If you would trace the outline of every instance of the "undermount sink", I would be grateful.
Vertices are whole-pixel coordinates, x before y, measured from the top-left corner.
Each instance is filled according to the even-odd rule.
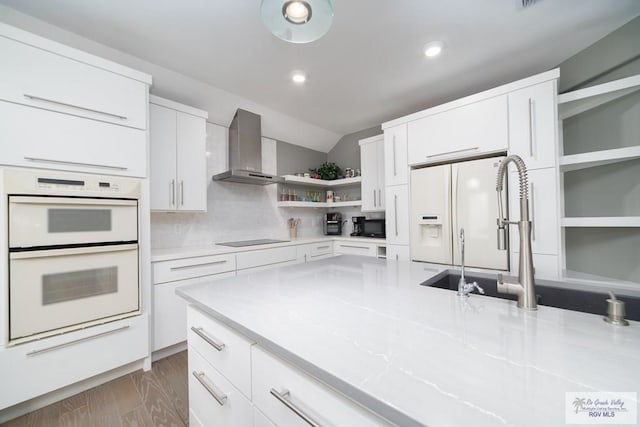
[[[553,307],[569,310],[602,315],[606,315],[608,294],[588,291],[547,286],[536,284],[535,288],[538,305]],[[516,295],[497,293],[497,282],[496,278],[465,274],[466,282],[476,281],[485,292],[486,296],[517,301]],[[438,275],[420,284],[426,286],[457,291],[460,273],[447,273],[443,275]],[[626,303],[626,319],[640,321],[640,297],[624,296],[616,296]],[[475,291],[472,295],[478,295]]]

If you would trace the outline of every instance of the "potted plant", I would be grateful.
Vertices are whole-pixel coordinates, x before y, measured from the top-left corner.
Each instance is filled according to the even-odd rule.
[[[339,166],[332,162],[324,162],[319,168],[315,169],[310,169],[311,176],[318,175],[320,179],[327,180],[334,180],[339,178],[341,174],[341,170]]]

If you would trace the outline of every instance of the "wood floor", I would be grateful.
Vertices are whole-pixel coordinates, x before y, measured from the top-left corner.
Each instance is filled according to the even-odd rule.
[[[183,427],[188,426],[188,381],[187,352],[185,351],[153,363],[152,370],[148,372],[138,371],[68,398],[3,424],[1,427],[53,427],[62,426],[85,427]]]

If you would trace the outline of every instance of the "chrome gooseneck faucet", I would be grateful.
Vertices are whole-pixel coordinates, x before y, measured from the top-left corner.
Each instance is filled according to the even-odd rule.
[[[498,274],[497,285],[498,292],[517,295],[518,299],[517,306],[526,310],[537,310],[531,243],[531,223],[529,219],[528,176],[525,162],[518,155],[511,155],[504,159],[498,169],[496,187],[498,199],[498,217],[497,221],[498,231],[498,250],[507,250],[507,234],[506,226],[510,224],[518,225],[519,234],[519,274],[517,283],[504,282],[502,274]],[[515,164],[518,172],[519,182],[520,208],[520,221],[512,221],[504,217],[502,202],[502,194],[504,177],[510,162]]]
[[[461,228],[460,233],[461,259],[461,276],[459,280],[458,287],[457,295],[459,296],[468,297],[471,292],[476,288],[480,294],[485,294],[484,290],[479,286],[477,282],[467,283],[465,277],[465,237],[464,228]]]

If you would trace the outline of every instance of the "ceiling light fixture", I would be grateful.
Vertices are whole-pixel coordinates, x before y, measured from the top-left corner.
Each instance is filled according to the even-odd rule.
[[[301,84],[305,82],[307,78],[305,74],[301,72],[294,72],[291,77],[294,83]]]
[[[443,46],[442,42],[438,41],[434,41],[427,44],[424,51],[425,55],[429,58],[432,58],[437,56],[442,52]]]
[[[293,43],[306,43],[314,41],[326,34],[332,25],[333,17],[333,8],[330,0],[262,0],[260,8],[262,20],[266,27],[277,37],[285,41]]]

